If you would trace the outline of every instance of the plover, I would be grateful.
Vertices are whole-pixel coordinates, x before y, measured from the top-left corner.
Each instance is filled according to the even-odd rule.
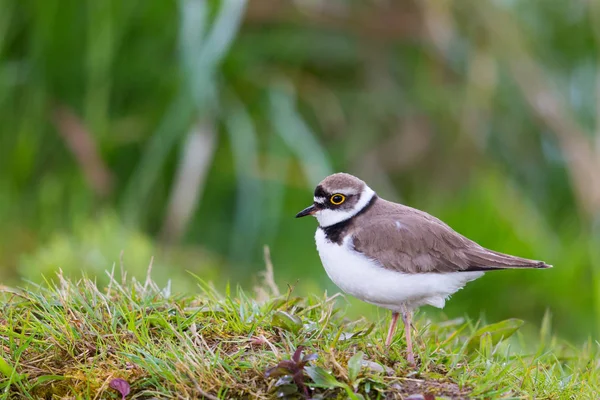
[[[488,271],[515,268],[550,268],[546,263],[505,254],[488,249],[458,233],[442,221],[423,211],[382,199],[367,185],[357,177],[344,173],[336,173],[325,178],[315,189],[313,204],[297,214],[297,218],[310,215],[315,216],[319,224],[315,237],[317,249],[326,272],[330,279],[343,291],[366,302],[391,310],[392,318],[386,340],[386,348],[391,344],[399,314],[404,322],[407,348],[407,360],[414,365],[414,357],[410,329],[413,310],[424,305],[443,308],[448,297],[460,289],[468,282],[478,278]]]

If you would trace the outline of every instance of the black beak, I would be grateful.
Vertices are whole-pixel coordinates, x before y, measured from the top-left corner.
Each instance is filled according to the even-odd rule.
[[[303,216],[313,215],[317,210],[316,206],[314,204],[310,206],[299,212],[296,216],[296,218],[305,217]]]

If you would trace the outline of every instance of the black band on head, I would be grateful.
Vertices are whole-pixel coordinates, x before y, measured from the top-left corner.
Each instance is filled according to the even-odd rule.
[[[316,197],[325,197],[325,199],[328,195],[325,191],[321,185],[318,185],[315,190],[314,195]]]

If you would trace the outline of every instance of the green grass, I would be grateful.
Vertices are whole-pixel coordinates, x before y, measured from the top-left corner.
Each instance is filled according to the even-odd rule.
[[[551,336],[550,317],[546,317],[538,339],[526,338],[517,331],[522,322],[510,320],[483,327],[481,323],[456,320],[433,322],[421,317],[416,320],[417,367],[410,367],[403,359],[405,344],[400,328],[388,353],[383,345],[388,317],[379,321],[348,320],[336,303],[337,296],[296,297],[292,289],[281,295],[270,277],[251,297],[240,290],[221,293],[198,278],[198,295],[177,296],[168,288],[159,288],[149,277],[146,283],[112,275],[108,286],[100,288],[87,277],[73,283],[59,274],[55,280],[31,289],[13,289],[0,286],[2,313],[0,317],[0,399],[121,398],[120,394],[109,386],[113,379],[122,378],[132,386],[128,398],[272,398],[279,393],[292,398],[303,398],[305,388],[295,385],[287,373],[298,372],[312,398],[404,398],[412,394],[421,394],[428,398],[594,398],[600,391],[600,367],[597,362],[597,343],[590,342],[577,349]],[[307,361],[305,366],[287,361],[301,345]]]

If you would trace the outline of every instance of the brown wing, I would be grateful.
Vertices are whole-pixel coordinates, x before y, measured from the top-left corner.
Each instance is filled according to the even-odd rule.
[[[511,268],[549,268],[550,266],[540,261],[526,259],[489,250],[461,235],[439,220],[423,212],[411,208],[412,212],[403,212],[396,215],[377,216],[368,222],[363,219],[362,227],[353,232],[353,244],[355,249],[370,258],[379,260],[385,268],[412,273],[439,272],[484,271]]]

